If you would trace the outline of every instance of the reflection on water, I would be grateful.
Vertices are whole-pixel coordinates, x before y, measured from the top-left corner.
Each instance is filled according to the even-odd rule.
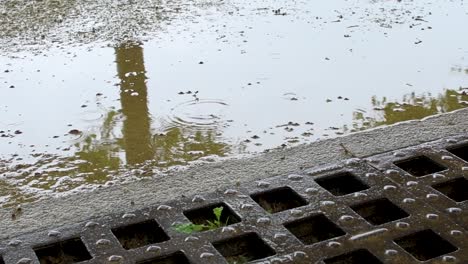
[[[447,89],[444,93],[437,96],[433,96],[430,94],[417,95],[414,93],[404,96],[402,100],[398,102],[390,102],[384,97],[379,100],[375,95],[371,101],[374,108],[371,114],[359,111],[355,111],[353,114],[353,125],[352,132],[384,125],[389,125],[404,121],[421,119],[422,118],[433,115],[448,112],[467,107],[468,105],[468,89],[461,88],[458,90],[453,90]]]
[[[143,48],[138,44],[131,44],[127,43],[115,48],[117,71],[119,79],[121,110],[108,110],[102,121],[102,125],[94,129],[96,133],[84,134],[74,146],[76,150],[73,156],[64,157],[48,154],[36,154],[40,159],[33,165],[19,164],[12,169],[5,165],[14,160],[0,161],[0,174],[9,174],[14,180],[10,181],[0,181],[0,194],[2,206],[9,206],[20,203],[32,201],[38,198],[37,194],[43,192],[51,192],[58,193],[81,189],[94,188],[99,185],[115,181],[122,181],[131,180],[132,176],[141,177],[153,175],[154,168],[164,168],[176,165],[185,165],[200,158],[210,156],[223,157],[230,149],[229,145],[220,141],[220,134],[219,127],[214,125],[197,127],[193,123],[173,122],[162,132],[155,132],[151,127],[151,119],[148,109],[148,89],[146,83],[147,79],[143,56]],[[15,187],[17,184],[30,186],[36,193],[29,190],[25,193]],[[131,171],[133,175],[127,175],[120,179],[116,174]]]

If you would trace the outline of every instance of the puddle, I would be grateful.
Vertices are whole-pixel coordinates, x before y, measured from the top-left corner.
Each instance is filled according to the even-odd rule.
[[[36,200],[42,197],[86,190],[152,176],[174,166],[258,153],[274,148],[292,146],[380,126],[456,110],[468,106],[468,50],[463,44],[468,42],[468,35],[460,33],[460,25],[468,24],[468,8],[464,1],[328,1],[323,3],[278,1],[150,1],[68,1],[64,3],[48,0],[23,4],[14,0],[0,2],[0,30],[4,33],[0,38],[0,180],[0,205],[9,206]]]

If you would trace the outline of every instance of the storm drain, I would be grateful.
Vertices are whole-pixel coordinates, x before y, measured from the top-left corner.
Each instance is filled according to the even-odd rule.
[[[138,211],[106,216],[63,228],[56,228],[19,237],[1,243],[0,248],[0,264],[34,263],[49,264],[79,263],[83,264],[100,263],[173,264],[196,263],[228,263],[232,264],[249,263],[313,263],[332,264],[357,263],[468,263],[468,138],[464,136],[454,137],[361,159],[350,159],[337,164],[303,170],[299,173],[278,176],[225,189],[152,206]]]

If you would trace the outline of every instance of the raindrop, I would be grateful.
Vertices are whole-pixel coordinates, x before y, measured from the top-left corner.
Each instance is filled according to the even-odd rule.
[[[192,200],[192,202],[201,202],[205,201],[205,198],[200,195],[195,195]]]
[[[257,183],[257,187],[265,188],[270,186],[270,183],[265,181],[258,181]]]
[[[397,189],[397,187],[393,185],[386,185],[382,188],[386,191],[392,191]]]
[[[293,175],[289,175],[288,178],[290,180],[295,181],[299,181],[303,179],[303,176],[302,175],[292,174]]]
[[[414,203],[415,201],[415,199],[411,198],[404,198],[403,201],[403,203]]]
[[[149,246],[148,248],[147,246],[146,252],[157,252],[161,251],[161,247],[157,246]]]
[[[170,210],[173,208],[167,205],[161,205],[157,207],[157,210],[160,211],[165,211]]]
[[[414,181],[409,181],[405,184],[408,186],[414,186],[418,184],[418,182]]]
[[[246,210],[250,210],[254,207],[253,206],[252,204],[245,203],[247,204],[242,204],[241,207],[241,209]]]
[[[432,220],[436,220],[440,217],[436,214],[427,214],[426,217],[427,219]]]
[[[310,195],[318,193],[318,189],[316,188],[308,188],[304,191],[309,195]]]
[[[410,225],[409,223],[403,222],[397,222],[396,225],[397,228],[404,229],[408,228]]]
[[[426,198],[429,199],[435,199],[439,198],[439,195],[438,194],[430,193],[426,195]]]
[[[445,262],[454,262],[458,259],[456,257],[452,256],[447,255],[449,256],[445,256],[441,259]]]
[[[334,241],[332,241],[328,243],[327,246],[331,248],[337,248],[341,246],[341,243]]]
[[[462,209],[460,208],[454,207],[449,208],[445,209],[447,210],[447,212],[454,214],[458,214],[462,212]]]
[[[87,222],[85,225],[86,228],[93,228],[99,225],[97,222],[89,221],[91,222]]]
[[[107,246],[111,244],[111,241],[107,239],[98,239],[100,240],[96,241],[96,245],[99,246]]]
[[[325,207],[326,206],[331,206],[335,205],[335,202],[333,201],[322,201],[321,200],[320,205]]]
[[[187,237],[186,237],[184,241],[187,242],[191,242],[200,240],[198,239],[200,238],[193,236],[189,236]]]
[[[394,256],[398,254],[398,251],[393,249],[387,249],[389,250],[385,250],[385,255],[390,256]]]
[[[238,191],[233,189],[228,189],[223,193],[226,195],[234,195],[238,193]]]
[[[32,259],[27,258],[23,258],[21,259],[16,263],[19,264],[28,264],[32,262]]]
[[[116,255],[111,255],[108,259],[109,262],[120,262],[123,258],[122,256]]]
[[[52,230],[48,232],[48,236],[51,237],[57,237],[61,235],[61,234],[60,232],[55,230]]]
[[[201,258],[210,258],[214,257],[214,254],[213,253],[205,252],[201,254],[200,257]]]
[[[136,215],[132,213],[127,213],[125,214],[121,217],[125,219],[132,218],[136,217]]]

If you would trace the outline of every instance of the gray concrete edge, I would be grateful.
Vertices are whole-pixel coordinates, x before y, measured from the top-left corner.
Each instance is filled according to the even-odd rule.
[[[239,182],[245,182],[257,180],[277,175],[299,172],[303,169],[332,163],[351,157],[365,157],[446,137],[468,133],[468,109],[462,109],[457,111],[430,117],[422,120],[404,122],[392,126],[382,127],[341,137],[316,142],[287,149],[278,150],[248,158],[236,159],[194,166],[184,171],[174,171],[165,176],[159,175],[153,178],[134,182],[123,185],[117,185],[99,189],[91,192],[56,198],[49,198],[22,206],[22,215],[15,220],[11,218],[12,208],[0,209],[0,239],[5,240],[26,233],[47,229],[52,229],[109,214],[136,210],[177,198],[183,195],[188,196],[232,186]]]

